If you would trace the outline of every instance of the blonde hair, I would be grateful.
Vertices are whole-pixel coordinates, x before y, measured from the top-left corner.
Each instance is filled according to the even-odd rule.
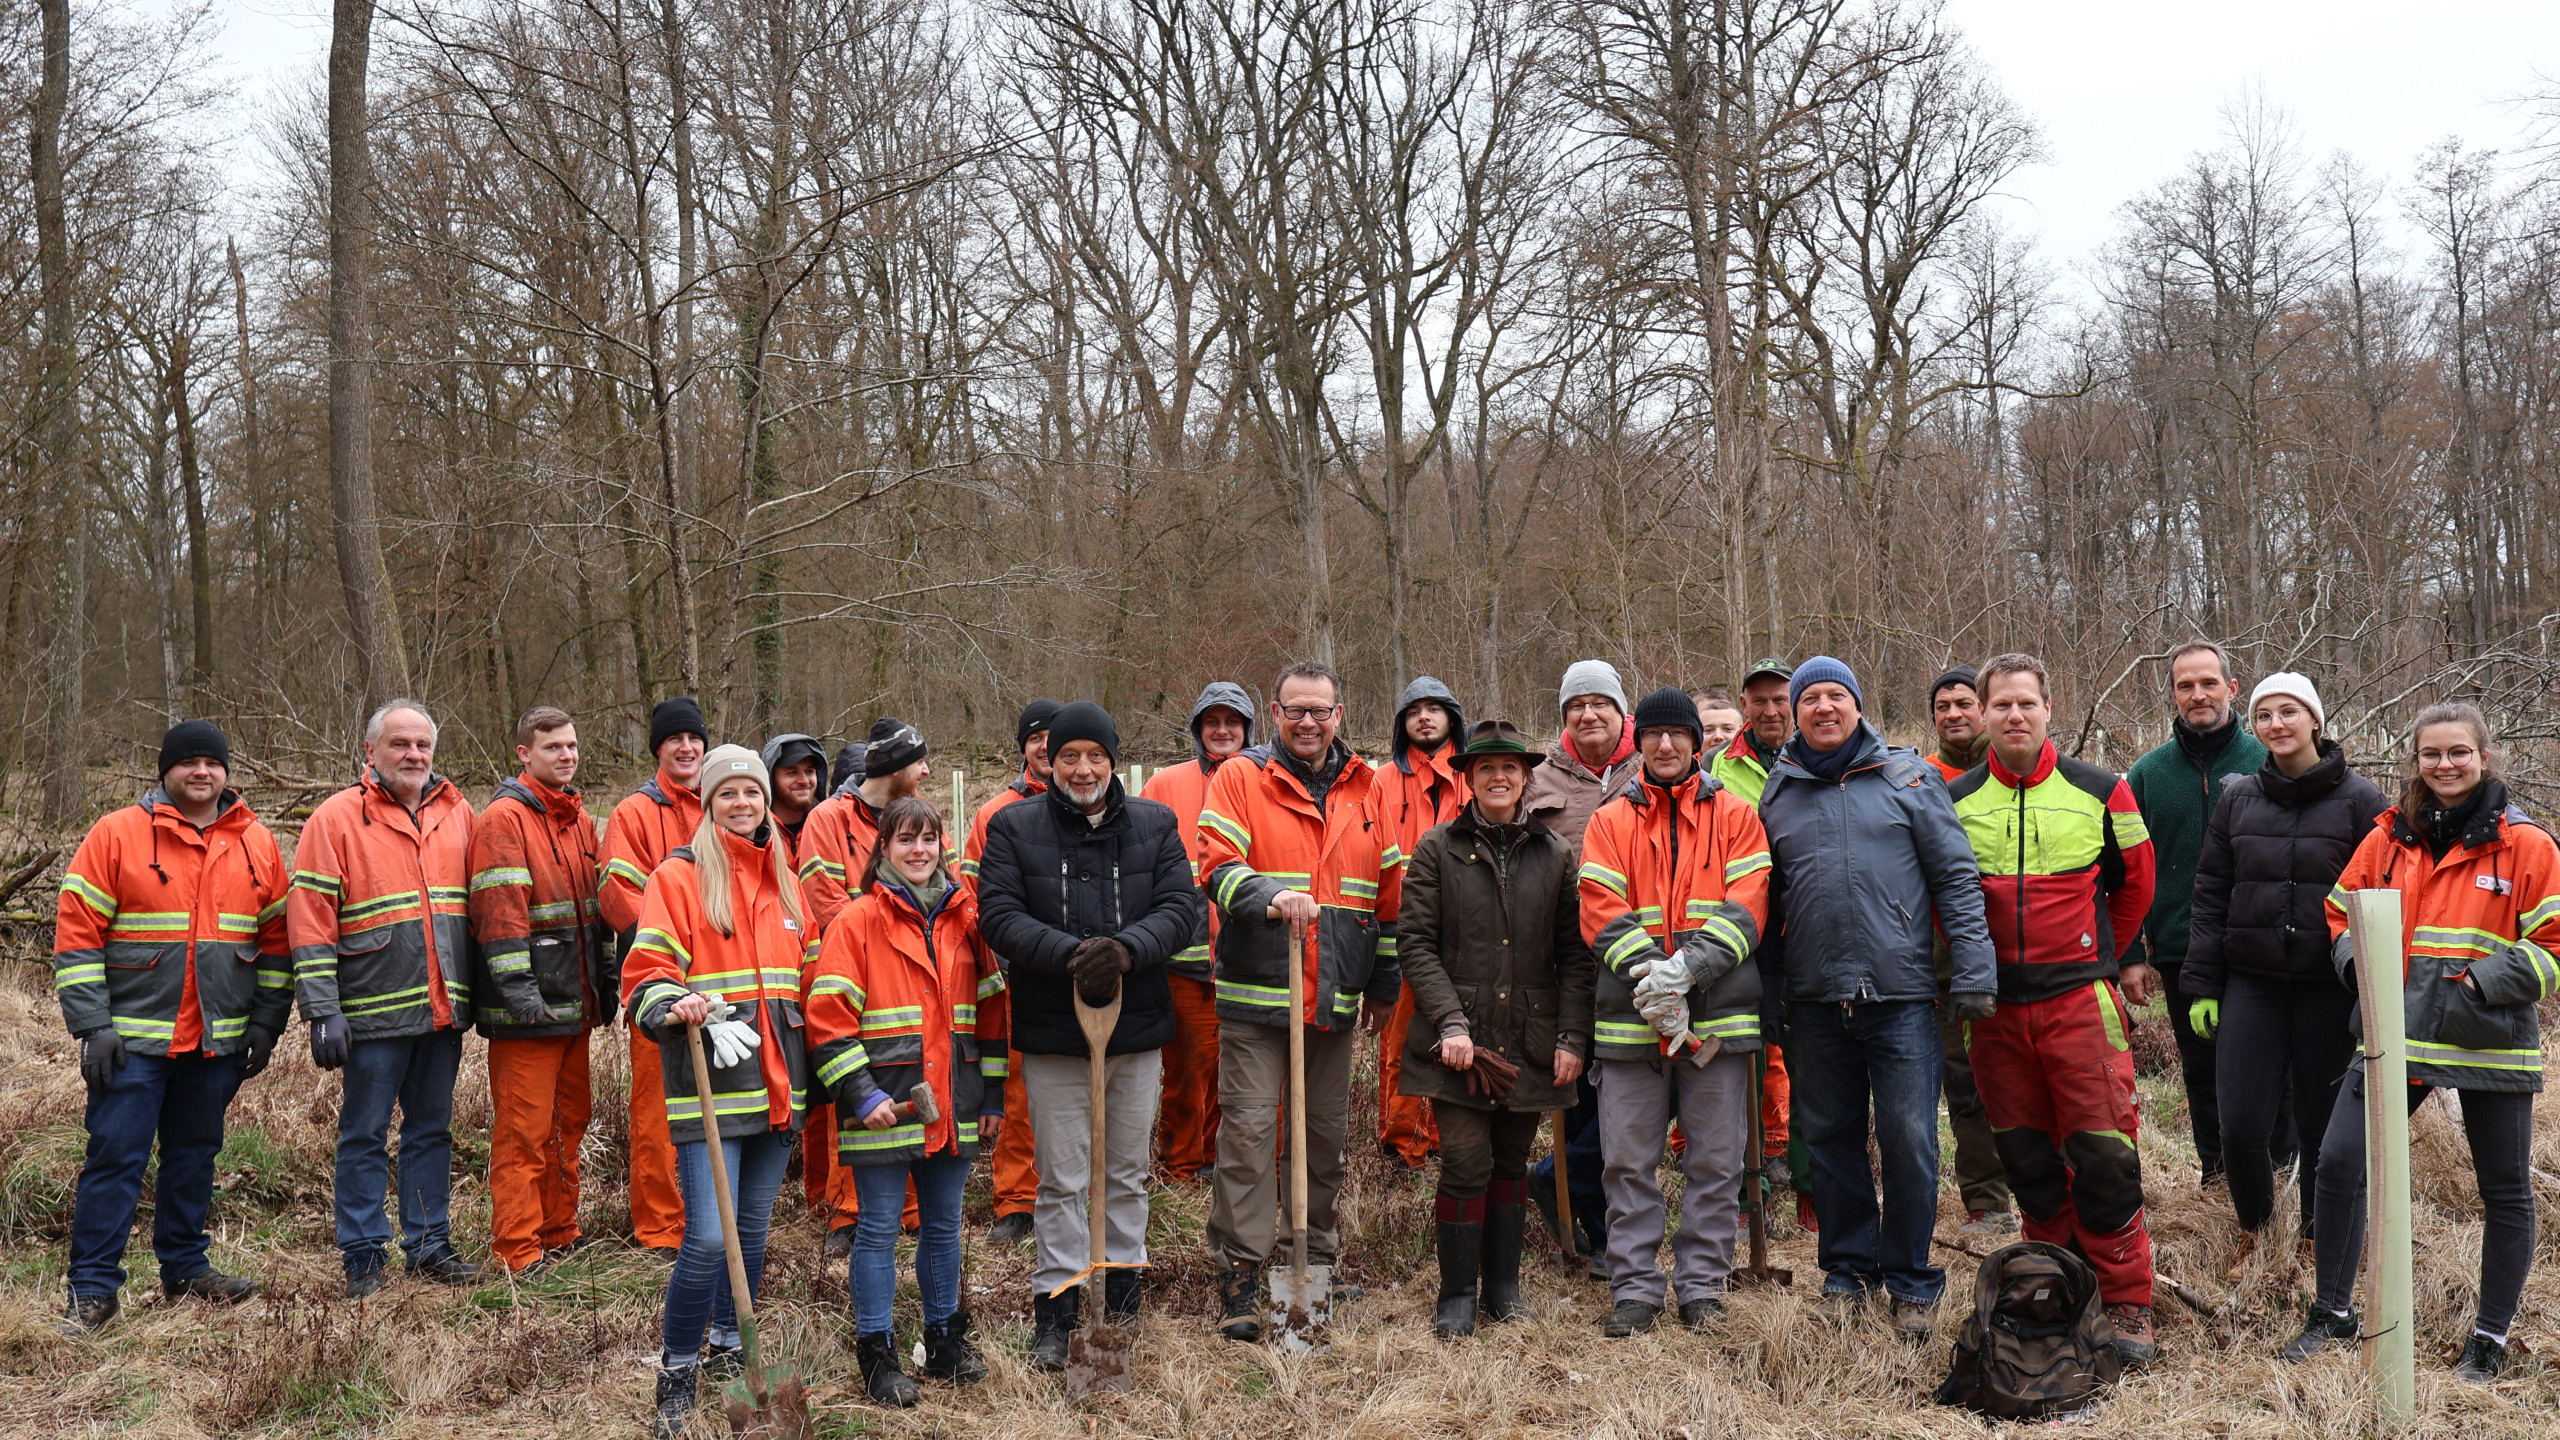
[[[732,866],[722,838],[724,832],[712,815],[711,802],[720,787],[715,786],[712,794],[705,794],[703,817],[691,841],[698,895],[706,920],[725,937],[733,937],[736,932],[732,895]],[[770,837],[766,846],[774,873],[773,878],[786,912],[795,923],[804,920],[800,891],[777,835]],[[770,798],[759,784],[759,792],[768,807],[767,831],[770,835]],[[732,779],[755,779],[752,775],[722,777],[722,786]]]

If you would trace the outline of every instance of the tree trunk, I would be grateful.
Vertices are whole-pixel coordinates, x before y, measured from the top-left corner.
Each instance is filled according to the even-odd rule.
[[[371,462],[370,211],[369,117],[366,92],[372,0],[333,0],[333,30],[328,72],[330,335],[329,460],[334,544],[360,687],[367,707],[410,691],[411,684],[398,617],[381,547]]]
[[[234,240],[226,236],[226,261],[232,286],[236,330],[237,362],[241,399],[242,453],[242,488],[249,514],[251,559],[251,595],[247,612],[244,653],[255,658],[266,654],[266,616],[270,598],[268,508],[263,482],[263,444],[256,377],[251,354],[251,340],[245,274]]]
[[[77,354],[74,341],[74,303],[65,206],[62,137],[68,107],[70,42],[69,0],[40,0],[43,56],[32,140],[32,177],[42,290],[43,396],[37,411],[45,484],[61,510],[57,537],[62,543],[60,584],[54,599],[46,754],[46,819],[59,826],[86,818],[85,771],[82,749],[87,595],[86,559],[87,509],[80,482]]]
[[[192,657],[188,678],[191,705],[200,713],[209,703],[214,667],[213,591],[203,485],[194,415],[188,384],[192,345],[190,333],[182,326],[173,334],[167,374],[168,403],[173,417],[187,532],[192,640]]]

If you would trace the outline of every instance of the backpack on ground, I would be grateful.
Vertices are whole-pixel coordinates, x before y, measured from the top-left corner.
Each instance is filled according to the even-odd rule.
[[[2097,1404],[2102,1388],[2114,1384],[2123,1373],[2113,1325],[2105,1315],[2094,1271],[2084,1259],[2062,1246],[2025,1240],[1996,1251],[1983,1260],[1976,1281],[1974,1309],[1955,1344],[1951,1372],[1934,1397],[1939,1404],[1965,1407],[2003,1419],[2034,1419],[2071,1413]]]

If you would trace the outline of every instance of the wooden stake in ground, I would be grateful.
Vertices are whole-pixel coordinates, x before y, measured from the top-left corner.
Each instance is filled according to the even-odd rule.
[[[2365,1272],[2370,1291],[2363,1351],[2373,1380],[2376,1432],[2387,1435],[2406,1428],[2414,1412],[2414,1317],[2404,1000],[2405,978],[2402,896],[2396,889],[2366,889],[2349,895],[2346,904],[2357,963],[2365,1061],[2369,1223]]]

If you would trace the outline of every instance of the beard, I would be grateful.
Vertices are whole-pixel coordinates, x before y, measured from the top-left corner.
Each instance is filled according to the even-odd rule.
[[[1106,795],[1112,778],[1106,775],[1086,786],[1078,786],[1060,779],[1059,786],[1073,803],[1082,808],[1090,808],[1100,803]]]

